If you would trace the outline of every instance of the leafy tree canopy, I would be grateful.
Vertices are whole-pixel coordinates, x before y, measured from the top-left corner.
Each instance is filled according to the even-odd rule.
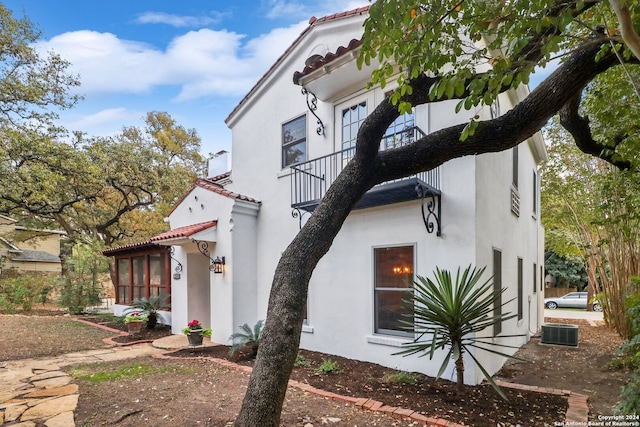
[[[162,221],[175,201],[185,193],[202,167],[202,160],[199,153],[200,139],[194,130],[188,130],[179,125],[166,113],[152,112],[147,115],[145,128],[129,127],[115,138],[95,138],[78,134],[72,144],[33,132],[18,130],[13,131],[5,146],[1,148],[0,173],[0,212],[20,218],[27,218],[42,226],[63,228],[74,240],[100,241],[106,246],[144,239],[165,230],[166,226]]]

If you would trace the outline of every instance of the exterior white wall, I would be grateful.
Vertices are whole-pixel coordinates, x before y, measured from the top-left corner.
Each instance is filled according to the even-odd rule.
[[[523,257],[525,316],[521,323],[514,320],[504,325],[503,334],[523,333],[537,325],[540,314],[538,291],[532,300],[532,311],[537,309],[538,317],[528,315],[528,297],[532,292],[532,263],[543,264],[539,222],[531,216],[531,178],[535,163],[527,144],[522,144],[520,155],[521,218],[514,218],[510,211],[511,152],[456,159],[441,166],[442,216],[442,237],[427,233],[420,212],[420,200],[355,211],[350,214],[329,252],[319,263],[310,281],[307,325],[301,338],[301,347],[376,363],[400,369],[435,375],[441,363],[442,354],[431,362],[427,358],[391,356],[400,349],[401,338],[374,334],[374,317],[373,248],[386,246],[415,245],[415,274],[431,275],[436,266],[453,270],[470,264],[491,266],[492,248],[499,248],[503,255],[503,285],[509,287],[505,301],[516,295],[516,258]],[[254,248],[255,264],[248,261],[240,279],[240,269],[234,269],[233,291],[233,327],[265,318],[273,273],[283,251],[298,231],[298,219],[292,218],[290,170],[282,167],[282,124],[305,114],[307,118],[307,159],[311,160],[341,150],[335,123],[339,118],[339,104],[367,98],[370,113],[384,96],[384,91],[376,89],[369,93],[360,88],[345,88],[329,99],[318,102],[317,114],[325,124],[325,136],[316,135],[316,119],[308,111],[304,97],[290,79],[294,71],[303,69],[305,59],[313,53],[326,53],[360,36],[361,28],[344,23],[323,24],[307,35],[277,66],[228,120],[233,136],[232,190],[262,200],[260,211],[255,220],[238,221],[234,218],[233,235],[243,229],[247,234],[233,239],[233,244]],[[454,114],[455,101],[419,106],[415,111],[417,125],[427,133],[465,121],[478,112],[487,115],[487,109]],[[466,364],[465,383],[477,383],[483,378],[470,362]],[[503,362],[488,353],[477,355],[493,373]],[[215,291],[212,295],[212,319],[222,303],[214,297]],[[232,248],[233,262],[243,258],[238,246]],[[444,377],[455,380],[451,363]],[[219,222],[219,244],[224,232]],[[336,84],[328,75],[326,84]],[[506,309],[515,311],[515,301]],[[508,341],[521,344],[525,338]]]

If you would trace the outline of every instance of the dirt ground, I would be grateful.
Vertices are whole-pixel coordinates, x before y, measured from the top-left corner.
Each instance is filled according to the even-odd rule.
[[[99,426],[106,425],[129,426],[151,425],[158,426],[195,425],[200,426],[226,426],[231,424],[240,406],[248,378],[248,374],[225,368],[204,359],[205,350],[198,350],[199,360],[183,358],[168,360],[149,359],[135,360],[134,364],[149,365],[156,371],[151,375],[144,374],[93,384],[87,379],[76,379],[81,389],[76,418],[78,426]],[[326,390],[359,397],[369,397],[393,406],[399,406],[473,426],[549,425],[562,420],[567,401],[539,393],[511,393],[508,405],[488,386],[468,388],[461,400],[456,397],[451,383],[444,381],[438,382],[416,375],[416,384],[395,384],[390,374],[394,372],[378,366],[310,352],[300,352],[309,366],[295,368],[292,378]],[[539,345],[536,337],[518,352],[527,362],[509,362],[498,375],[509,381],[571,390],[590,395],[591,416],[610,415],[622,385],[626,382],[627,372],[607,370],[606,365],[613,357],[613,350],[621,341],[615,334],[604,327],[593,327],[584,322],[559,319],[561,323],[580,322],[580,344],[578,349]],[[351,406],[328,400],[292,388],[288,391],[282,418],[282,426],[410,426],[409,422],[396,420],[371,412],[364,412]],[[76,351],[78,345],[102,344],[103,331],[86,326],[69,326],[70,319],[62,317],[44,320],[50,328],[42,332],[57,339],[40,339],[36,342],[56,341],[58,353]],[[27,325],[33,327],[44,322],[38,317],[29,319],[18,316],[0,316],[0,361],[33,356],[38,346],[24,344],[24,334],[16,333]],[[84,371],[97,374],[132,362],[128,361],[81,367]],[[337,363],[341,373],[318,375],[317,369],[327,357]],[[96,335],[94,341],[69,339],[80,334]],[[218,349],[217,357],[224,357],[227,349]],[[23,353],[25,347],[29,348],[28,354]],[[52,354],[49,347],[44,354]],[[193,356],[188,351],[182,356]]]

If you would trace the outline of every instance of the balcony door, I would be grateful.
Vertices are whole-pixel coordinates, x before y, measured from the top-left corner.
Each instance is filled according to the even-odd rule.
[[[373,93],[370,92],[364,95],[339,104],[335,106],[336,128],[336,151],[342,151],[342,167],[345,166],[355,153],[355,149],[358,131],[364,120],[373,108],[375,108]],[[380,150],[384,150],[399,147],[413,142],[415,138],[412,130],[415,125],[415,117],[413,111],[398,117],[389,127],[385,133],[380,145]]]

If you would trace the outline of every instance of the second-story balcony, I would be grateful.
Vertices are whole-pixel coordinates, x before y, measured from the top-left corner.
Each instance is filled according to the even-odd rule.
[[[354,154],[354,147],[345,150],[291,166],[291,208],[312,212],[325,195],[327,190]],[[356,205],[354,209],[361,209],[413,200],[418,200],[429,195],[432,199],[440,196],[439,185],[439,167],[430,171],[420,173],[401,179],[386,182],[376,186],[367,192]],[[411,144],[425,135],[418,127],[412,126],[400,132],[387,135],[382,139],[380,149],[385,150]]]

